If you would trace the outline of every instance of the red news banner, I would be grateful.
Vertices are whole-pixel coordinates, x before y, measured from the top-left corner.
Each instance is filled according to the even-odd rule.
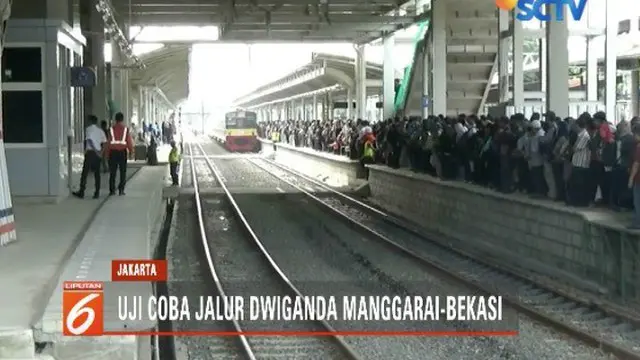
[[[169,295],[163,296],[152,294],[146,296],[133,295],[112,285],[120,283],[119,287],[128,287],[128,282],[167,282],[167,262],[163,260],[113,260],[110,283],[91,281],[68,281],[63,283],[63,335],[72,336],[132,335],[209,336],[332,336],[336,335],[351,336],[517,336],[517,312],[508,313],[502,303],[502,296],[481,296],[474,294],[459,294],[415,296],[400,296],[392,294],[380,294],[375,296],[350,294],[351,288],[346,288],[348,294],[338,295],[296,296],[292,297],[264,294],[245,296],[221,296],[202,295],[191,304],[189,298]],[[233,320],[270,321],[295,321],[299,320],[312,321],[384,321],[389,328],[385,331],[349,331],[315,332],[267,331],[237,333],[227,332],[189,331],[177,333],[163,333],[151,331],[105,331],[105,315],[113,303],[117,304],[118,321],[140,321],[147,322],[186,320],[204,321]],[[440,331],[409,331],[406,326],[411,322],[444,324],[445,328],[439,327]],[[462,321],[470,323],[472,330],[460,331],[456,325]]]
[[[69,336],[96,336],[105,335],[104,328],[104,283],[99,281],[64,281],[63,286],[62,312],[63,316],[63,334]],[[162,282],[167,280],[167,262],[163,260],[112,260],[111,282]]]

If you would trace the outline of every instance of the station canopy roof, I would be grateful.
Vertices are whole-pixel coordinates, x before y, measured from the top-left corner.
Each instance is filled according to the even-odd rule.
[[[158,87],[173,105],[177,105],[188,97],[189,62],[190,46],[186,45],[180,45],[176,46],[167,46],[144,54],[139,57],[146,66],[142,69],[136,69],[132,71],[131,78],[132,84],[140,86]]]
[[[408,0],[206,0],[110,0],[116,12],[125,19],[131,20],[131,26],[172,26],[176,25],[199,26],[217,25],[220,30],[219,41],[238,42],[268,42],[272,41],[309,42],[346,42],[366,43],[378,38],[386,33],[408,27],[415,22],[415,16],[405,15],[389,15],[393,13],[404,13],[396,11]]]
[[[345,97],[347,89],[355,89],[355,58],[322,53],[313,53],[311,62],[280,79],[262,86],[256,89],[250,93],[235,100],[235,106],[249,108],[260,105],[307,97],[332,91],[335,95],[335,99]],[[367,95],[377,95],[381,93],[383,74],[383,65],[367,61],[366,65]],[[355,91],[353,95],[355,100]]]

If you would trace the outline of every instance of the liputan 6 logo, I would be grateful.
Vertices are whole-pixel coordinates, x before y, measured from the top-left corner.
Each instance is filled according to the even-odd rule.
[[[103,283],[92,281],[68,281],[63,284],[62,314],[63,312],[63,334],[69,336],[98,336],[103,334],[104,321],[103,314]]]

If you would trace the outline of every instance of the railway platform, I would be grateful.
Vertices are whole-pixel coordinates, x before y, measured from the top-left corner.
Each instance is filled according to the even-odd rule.
[[[385,166],[371,165],[369,180],[372,201],[388,210],[416,224],[432,238],[533,277],[539,277],[543,280],[566,284],[571,289],[581,290],[595,295],[593,299],[605,297],[615,302],[640,303],[640,267],[638,262],[640,242],[640,233],[626,229],[632,215],[596,208],[576,209],[548,200],[535,200],[520,194],[503,194],[466,183],[439,180],[427,175],[415,173],[407,169],[392,169]]]
[[[352,160],[344,156],[321,152],[306,148],[301,148],[283,143],[276,143],[274,148],[273,142],[269,140],[260,139],[263,154],[272,158],[277,162],[299,172],[316,179],[336,188],[344,188],[361,189],[365,183],[363,179],[364,174],[358,160]]]
[[[640,303],[640,268],[639,264],[640,232],[625,229],[630,220],[630,213],[616,213],[606,209],[596,208],[576,209],[548,200],[534,200],[524,195],[499,193],[470,184],[441,180],[405,169],[392,169],[385,166],[371,165],[369,179],[365,184],[369,194],[369,201],[417,226],[418,231],[426,233],[432,238],[531,277],[574,291],[593,295],[595,302],[606,298],[615,303]],[[275,156],[276,162],[320,180],[313,172],[325,173],[324,178],[344,173],[344,163],[357,168],[356,162],[307,149],[302,149],[277,143]],[[263,149],[273,152],[273,144],[263,140]],[[316,165],[319,158],[323,159],[323,169]]]
[[[3,320],[0,332],[0,359],[33,359],[51,356],[58,360],[77,358],[79,354],[90,354],[89,358],[131,359],[138,358],[139,339],[132,338],[112,339],[103,345],[99,339],[88,342],[84,340],[76,341],[62,340],[61,308],[62,280],[110,280],[110,261],[115,258],[150,258],[157,234],[153,234],[155,227],[161,220],[161,192],[167,173],[166,166],[143,167],[133,163],[125,197],[109,197],[105,195],[99,200],[69,198],[58,204],[28,205],[16,204],[15,209],[19,241],[4,248],[0,255],[0,287],[11,291],[0,299],[0,316]],[[45,343],[50,344],[36,354],[35,343]],[[111,353],[109,347],[115,342],[120,342],[117,346],[118,354]],[[32,265],[25,267],[26,258]],[[147,341],[141,345],[151,344]]]

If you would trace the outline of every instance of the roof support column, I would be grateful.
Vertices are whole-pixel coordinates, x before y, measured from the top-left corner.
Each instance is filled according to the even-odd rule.
[[[327,101],[328,105],[327,110],[327,120],[333,120],[334,116],[334,107],[333,94],[330,92],[328,92],[327,97]]]
[[[431,75],[432,77],[431,57],[429,53],[425,53],[423,57],[423,77],[422,100],[422,115],[424,119],[428,118],[430,114],[432,109],[431,100],[431,92],[430,94],[431,86]],[[427,45],[426,49],[430,49],[429,38]]]
[[[630,112],[632,117],[638,116],[640,112],[639,105],[639,101],[640,101],[639,97],[640,77],[640,72],[637,70],[632,70],[631,73],[631,84],[630,88],[631,106]]]
[[[357,116],[359,119],[366,120],[367,115],[366,108],[367,91],[366,86],[366,59],[365,61],[366,50],[365,52],[366,45],[363,44],[356,47],[356,66],[355,73],[356,95],[356,102]],[[332,103],[330,109],[334,108]]]
[[[305,121],[307,120],[306,111],[305,101],[304,97],[302,98],[301,99],[301,105],[300,103],[301,109],[301,120]]]
[[[435,0],[432,4],[432,32],[432,60],[433,66],[432,79],[432,98],[433,114],[447,114],[447,70],[446,61],[447,49],[446,38],[447,36],[446,21],[447,16],[446,11],[446,0]]]
[[[567,43],[569,34],[566,17],[564,21],[552,21],[545,23],[546,29],[547,61],[546,104],[547,111],[554,111],[561,118],[568,117],[569,97],[568,79],[569,59],[568,48]],[[556,9],[554,4],[547,4],[547,14],[557,14],[556,10],[566,12],[562,4],[557,5],[561,8]]]
[[[127,116],[128,103],[126,99],[127,93],[124,85],[128,83],[126,79],[127,75],[124,68],[125,64],[125,60],[116,42],[111,40],[112,58],[111,62],[112,86],[112,101],[114,105],[114,113],[119,112],[123,113],[125,121],[127,124],[129,120]]]
[[[347,90],[347,109],[346,113],[347,119],[353,119],[353,97],[352,90],[353,89],[349,88]]]
[[[318,105],[317,96],[315,93],[313,96],[312,102],[313,106],[312,111],[312,120],[317,120],[318,118]]]
[[[289,111],[288,120],[296,120],[296,108],[294,100],[290,100],[292,101],[289,101]]]
[[[144,90],[144,121],[149,125],[152,121],[152,115],[151,98],[151,94],[149,88],[145,87]]]
[[[504,103],[509,101],[509,69],[508,65],[509,61],[509,47],[510,37],[509,33],[510,19],[510,11],[503,10],[499,10],[499,19],[498,23],[499,31],[498,54],[498,65],[499,83],[498,87],[499,91],[499,102]]]
[[[131,120],[131,105],[129,95],[130,90],[129,71],[126,67],[126,60],[117,43],[112,40],[111,42],[112,56],[111,66],[112,80],[112,100],[115,105],[117,111],[121,112],[124,116],[125,124],[130,124]],[[120,26],[126,37],[129,35],[129,31],[128,27],[118,20]]]
[[[145,114],[144,113],[144,91],[142,86],[138,86],[138,92],[137,113],[137,117],[138,125],[141,127],[143,123]]]
[[[512,98],[514,109],[523,109],[525,100],[524,93],[524,52],[523,54],[524,43],[523,23],[517,20],[514,16],[511,22],[512,24],[512,32],[511,36],[512,44],[513,69],[511,78],[512,90]]]
[[[122,69],[121,74],[121,83],[122,93],[121,112],[124,114],[125,124],[130,125],[131,123],[131,107],[130,90],[129,73],[129,69]]]
[[[539,74],[540,81],[540,90],[543,94],[546,90],[547,72],[547,53],[546,38],[542,37],[544,38],[539,39],[539,62],[538,60],[540,75]]]
[[[587,101],[598,101],[598,56],[596,50],[596,43],[595,41],[596,37],[592,36],[588,36],[585,38],[586,44],[586,78]],[[587,26],[590,28],[595,23],[596,15],[591,5],[591,2],[587,2],[586,8],[587,16]]]
[[[617,88],[617,56],[616,45],[618,33],[618,21],[614,9],[614,1],[606,1],[606,18],[605,41],[605,104],[606,114],[609,121],[616,121]]]
[[[587,101],[598,101],[598,59],[597,54],[595,50],[595,37],[588,36],[585,40],[586,40],[586,88]]]
[[[149,96],[150,104],[150,123],[152,124],[157,122],[157,116],[156,99],[155,94],[151,91]]]
[[[393,117],[395,94],[395,74],[393,60],[393,55],[395,44],[395,39],[393,34],[392,34],[384,38],[383,45],[384,49],[383,70],[383,119],[387,119]]]
[[[81,22],[81,26],[83,33],[87,40],[87,44],[84,49],[83,60],[85,67],[91,67],[95,70],[96,76],[96,85],[93,87],[84,88],[84,100],[85,114],[92,114],[103,120],[108,118],[107,110],[106,91],[106,74],[104,50],[105,37],[104,32],[104,22],[101,16],[91,2],[81,1],[80,4]]]

